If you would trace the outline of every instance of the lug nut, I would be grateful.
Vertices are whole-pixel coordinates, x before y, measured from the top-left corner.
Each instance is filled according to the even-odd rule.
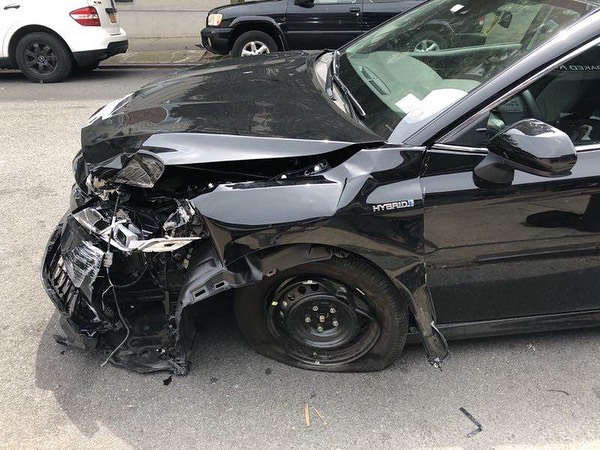
[[[322,330],[324,330],[322,326],[318,326],[317,329],[317,331],[320,333],[324,331]]]
[[[284,307],[284,308],[288,306],[288,303],[285,301],[282,302],[282,307]]]
[[[339,325],[339,322],[336,320],[333,320],[332,324],[335,328],[336,327]]]
[[[337,313],[336,312],[336,309],[333,307],[330,308],[330,313],[333,314]]]
[[[312,310],[316,312],[317,311],[319,310],[319,307],[316,305],[315,304],[312,308]]]
[[[311,321],[311,319],[308,315],[306,318],[305,316],[305,321],[306,323],[310,323]]]

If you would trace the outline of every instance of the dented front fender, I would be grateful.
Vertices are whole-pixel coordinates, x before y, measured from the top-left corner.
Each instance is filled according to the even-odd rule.
[[[267,250],[300,245],[324,246],[360,256],[384,271],[400,290],[409,294],[410,302],[409,306],[422,337],[430,362],[438,366],[448,354],[447,344],[435,326],[435,311],[426,282],[423,236],[424,217],[422,193],[419,176],[422,163],[423,149],[385,148],[359,151],[345,162],[321,175],[294,179],[224,184],[217,187],[214,191],[199,196],[191,201],[204,218],[220,259],[227,265]]]

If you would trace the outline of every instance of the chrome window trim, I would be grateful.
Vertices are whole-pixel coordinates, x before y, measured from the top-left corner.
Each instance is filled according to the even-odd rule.
[[[480,154],[487,154],[489,151],[486,147],[472,147],[459,145],[436,143],[430,149],[430,151],[446,152],[457,153]],[[591,151],[596,151],[600,150],[600,143],[595,143],[593,144],[579,145],[575,145],[576,153]]]
[[[557,67],[595,46],[600,45],[600,36],[568,54],[540,71],[530,78],[522,82],[494,101],[486,106],[482,108],[438,140],[442,145],[454,145],[447,142],[468,127],[475,123],[494,108],[518,93],[524,90],[529,86],[541,78],[549,73]],[[436,146],[441,145],[436,143]]]
[[[599,150],[600,150],[600,143],[594,143],[596,144],[576,145],[575,144],[575,148],[577,153],[590,151]]]
[[[483,155],[488,153],[490,151],[484,147],[473,147],[449,144],[435,143],[428,151],[436,151],[442,153],[458,153],[479,154]],[[594,143],[596,144],[575,145],[576,152],[578,153],[590,151],[596,151],[600,150],[600,143]]]
[[[453,153],[458,153],[479,154],[483,155],[488,153],[488,149],[484,147],[473,147],[457,145],[449,144],[435,143],[431,148],[432,151],[444,152]]]

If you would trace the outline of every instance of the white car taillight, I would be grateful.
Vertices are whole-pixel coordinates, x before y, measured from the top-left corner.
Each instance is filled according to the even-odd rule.
[[[101,26],[100,19],[97,10],[93,7],[84,7],[71,12],[70,15],[76,22],[83,26]]]

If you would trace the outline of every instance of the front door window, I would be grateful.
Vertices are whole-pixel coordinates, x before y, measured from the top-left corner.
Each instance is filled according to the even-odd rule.
[[[600,144],[600,84],[600,46],[595,46],[556,68],[549,73],[533,83],[525,89],[491,110],[488,116],[483,117],[484,122],[479,122],[459,133],[449,144],[480,148],[485,147],[488,139],[506,127],[526,118],[538,119],[565,132],[577,147]]]
[[[600,68],[600,47],[595,47],[558,67],[553,71],[533,84],[528,89],[495,108],[490,117],[489,128],[495,130],[514,123],[524,118],[533,117],[556,127],[565,132],[576,145],[600,144]]]

